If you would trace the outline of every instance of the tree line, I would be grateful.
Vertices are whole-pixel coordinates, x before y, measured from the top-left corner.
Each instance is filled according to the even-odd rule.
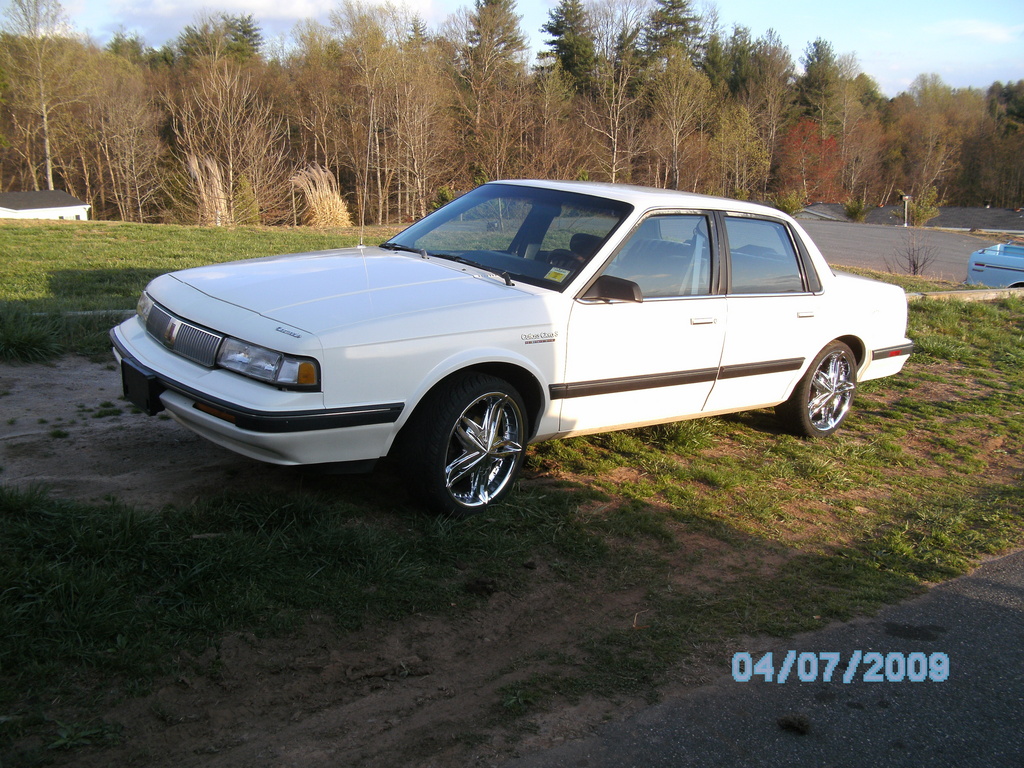
[[[773,30],[756,39],[743,25],[724,31],[712,13],[698,14],[690,0],[560,0],[543,27],[545,48],[532,63],[514,0],[474,0],[433,31],[421,19],[396,6],[341,0],[326,24],[303,20],[284,43],[268,44],[252,15],[203,15],[158,50],[122,31],[101,48],[71,28],[59,0],[10,0],[0,41],[0,190],[62,189],[92,204],[95,218],[216,224],[339,222],[316,203],[334,197],[332,211],[369,223],[409,222],[484,180],[521,177],[604,180],[769,201],[788,211],[818,201],[844,203],[853,217],[905,194],[948,204],[1019,207],[1024,199],[1024,80],[983,89],[952,89],[936,75],[921,75],[896,98],[885,98],[852,54],[839,55],[825,39],[810,41],[797,63]]]

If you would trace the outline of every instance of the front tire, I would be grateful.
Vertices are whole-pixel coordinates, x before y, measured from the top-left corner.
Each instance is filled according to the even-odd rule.
[[[481,373],[467,372],[442,383],[426,397],[403,430],[402,460],[414,484],[432,510],[439,513],[466,516],[479,512],[504,498],[512,488],[521,468],[527,440],[526,408],[520,394],[503,379]]]
[[[797,435],[811,438],[829,436],[840,427],[850,411],[856,388],[856,359],[850,347],[840,341],[834,341],[819,353],[795,388],[789,400],[776,407],[776,414],[787,429]]]

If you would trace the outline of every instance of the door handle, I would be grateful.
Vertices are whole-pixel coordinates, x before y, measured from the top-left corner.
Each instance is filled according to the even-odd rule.
[[[692,325],[696,325],[715,324],[718,320],[714,317],[704,317],[700,318],[691,318],[690,323]]]
[[[797,318],[813,318],[816,314],[812,311],[801,311],[797,313]]]

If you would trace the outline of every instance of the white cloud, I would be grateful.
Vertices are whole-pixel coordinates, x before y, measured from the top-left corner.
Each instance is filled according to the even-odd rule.
[[[326,24],[331,12],[340,6],[341,0],[67,0],[74,8],[73,16],[77,24],[102,40],[108,39],[111,33],[120,26],[140,33],[147,44],[157,47],[178,35],[186,25],[193,24],[201,14],[217,15],[224,12],[233,15],[251,14],[267,39],[288,35],[296,23],[303,20],[316,20]],[[464,0],[390,0],[394,4],[420,16],[431,26],[439,25],[450,11],[447,7]],[[360,0],[364,2],[385,4],[388,0]]]
[[[1009,44],[1021,42],[1024,37],[1024,25],[1007,25],[994,22],[975,19],[950,19],[925,26],[926,32],[940,36],[974,41],[987,44]]]
[[[193,19],[202,13],[213,14],[226,13],[234,15],[251,14],[257,22],[296,22],[307,19],[326,20],[330,12],[340,5],[340,0],[249,0],[151,0],[142,4],[137,0],[114,0],[110,5],[110,15],[119,18],[151,23],[161,19],[168,20]],[[438,12],[434,0],[391,0],[395,4],[421,16],[429,21],[436,21]],[[381,5],[388,0],[377,0]],[[72,0],[80,4],[84,0]]]
[[[202,13],[252,14],[257,21],[264,19],[297,19],[325,16],[337,4],[331,0],[290,0],[286,2],[271,0],[189,0],[178,2],[174,0],[155,0],[141,5],[137,0],[123,0],[112,4],[112,11],[115,16],[136,18],[159,19],[176,19],[185,16],[194,17]]]

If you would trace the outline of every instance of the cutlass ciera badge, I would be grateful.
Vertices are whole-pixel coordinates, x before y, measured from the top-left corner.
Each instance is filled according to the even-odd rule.
[[[558,334],[557,330],[550,332],[546,332],[522,334],[521,338],[525,344],[552,343],[557,340]]]

